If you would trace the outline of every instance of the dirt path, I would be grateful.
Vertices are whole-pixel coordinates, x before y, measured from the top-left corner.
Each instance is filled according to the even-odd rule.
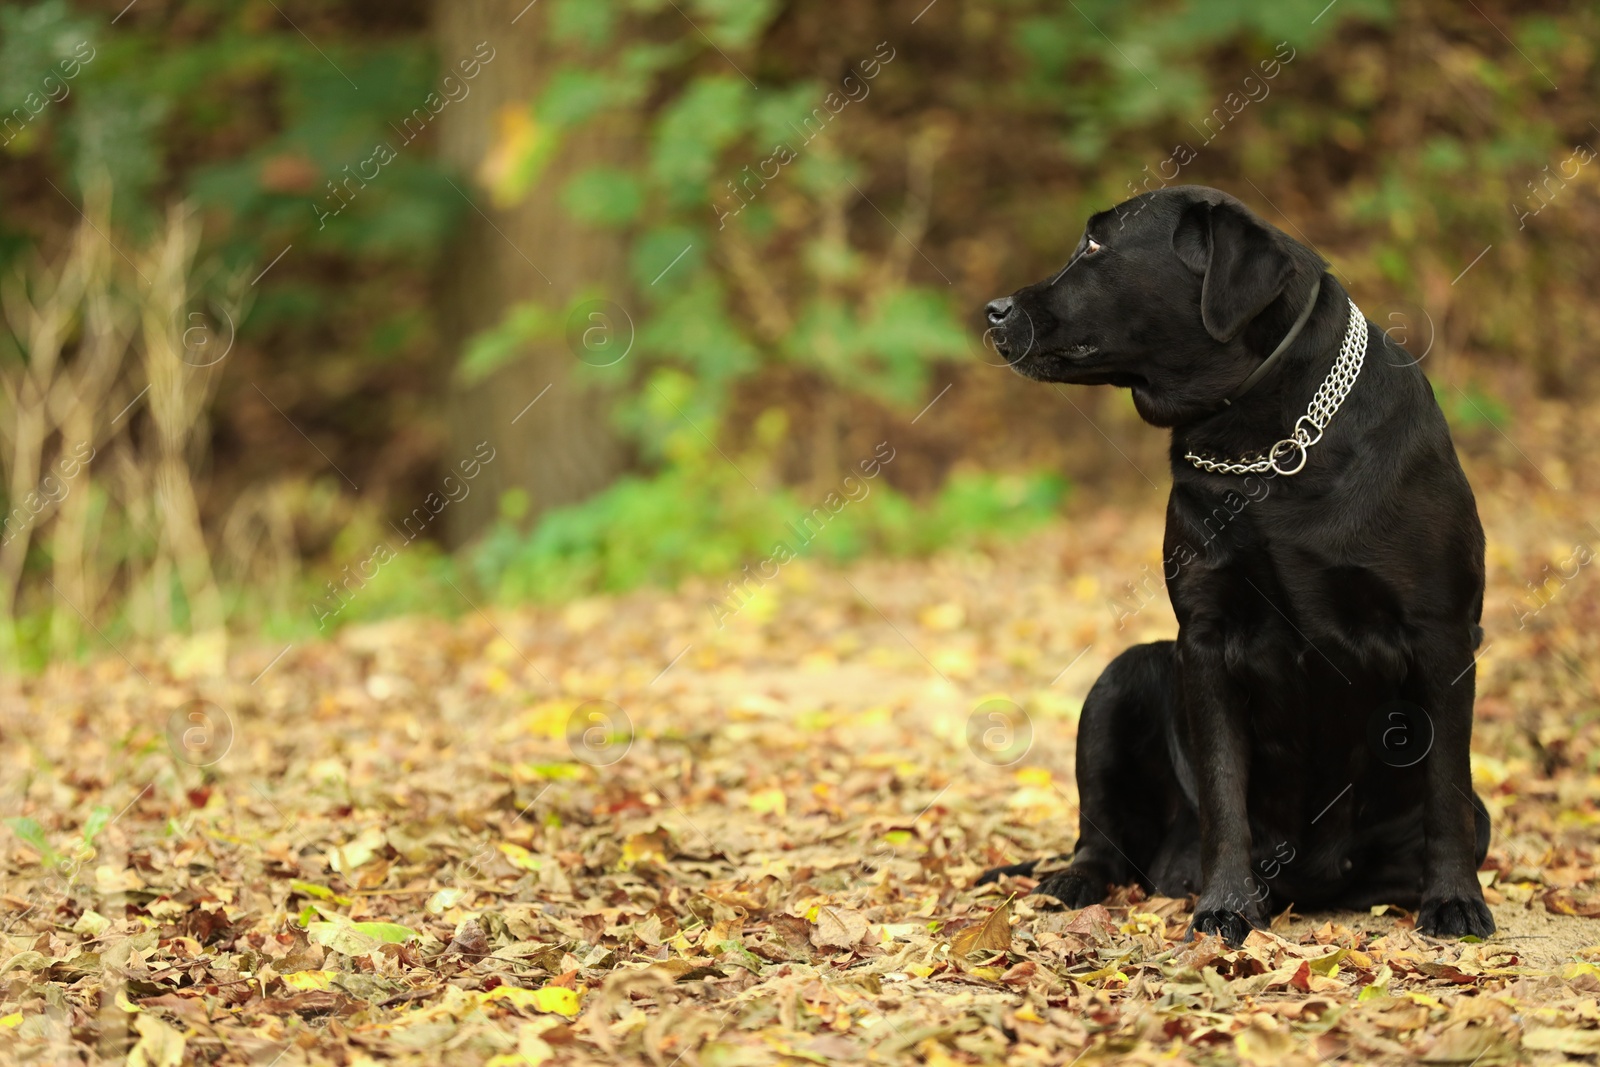
[[[1403,917],[1344,913],[1300,918],[1235,950],[1181,942],[1188,902],[1123,898],[1077,913],[1046,912],[971,883],[987,864],[1064,848],[1076,819],[1071,736],[1084,692],[1122,646],[1174,632],[1169,608],[1139,591],[1160,550],[1159,500],[1128,510],[1077,508],[1064,525],[1001,551],[827,571],[796,563],[719,628],[706,604],[714,588],[350,629],[328,644],[250,645],[218,677],[184,676],[185,649],[123,650],[86,667],[58,669],[0,700],[0,779],[12,829],[0,854],[0,1026],[14,1055],[36,1063],[117,1060],[136,1042],[146,1062],[528,1063],[1011,1062],[1415,1062],[1538,1062],[1600,1052],[1600,921],[1562,913],[1599,913],[1595,690],[1585,674],[1600,627],[1588,572],[1557,588],[1527,626],[1517,622],[1522,582],[1571,546],[1582,501],[1476,473],[1491,529],[1490,639],[1482,664],[1474,775],[1497,826],[1487,871],[1501,932],[1484,945],[1419,939]]]

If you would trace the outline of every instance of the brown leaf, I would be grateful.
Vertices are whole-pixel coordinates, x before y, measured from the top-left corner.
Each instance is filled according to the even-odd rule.
[[[961,930],[952,938],[951,951],[960,957],[976,951],[991,952],[1003,952],[1010,949],[1012,938],[1010,919],[1010,905],[1008,901],[996,909],[982,922]]]
[[[833,948],[846,949],[856,947],[869,933],[869,923],[859,912],[833,905],[823,905],[818,910],[817,918],[810,931],[810,942],[818,948]]]
[[[491,948],[487,936],[476,919],[470,917],[463,920],[458,926],[446,950],[446,954],[459,954],[471,960],[482,959],[490,954]]]
[[[781,914],[773,916],[769,924],[769,930],[781,947],[777,949],[787,958],[811,959],[811,924],[802,918]]]
[[[1065,932],[1091,937],[1098,941],[1112,934],[1116,929],[1116,923],[1108,910],[1103,905],[1095,904],[1082,909],[1065,928]]]
[[[622,855],[623,863],[631,865],[646,861],[661,863],[666,860],[671,844],[670,835],[664,830],[659,829],[650,833],[635,833],[626,838],[623,845]]]
[[[1522,1036],[1522,1047],[1529,1050],[1562,1052],[1571,1055],[1587,1056],[1600,1054],[1600,1031],[1560,1027],[1537,1027],[1525,1031]]]
[[[261,1010],[269,1014],[336,1015],[350,1014],[363,1007],[362,1003],[340,993],[326,990],[314,990],[295,994],[284,998],[264,998],[261,1003]]]
[[[1440,1036],[1421,1057],[1422,1063],[1476,1063],[1492,1050],[1505,1044],[1500,1034],[1486,1026],[1467,1026],[1448,1031]]]
[[[1000,980],[1009,984],[1025,985],[1037,974],[1038,968],[1037,964],[1030,960],[1015,965],[1002,974]]]
[[[1459,967],[1449,964],[1422,961],[1413,964],[1413,969],[1421,973],[1437,979],[1441,979],[1464,985],[1475,984],[1481,980],[1482,976],[1468,973]]]
[[[1577,896],[1570,889],[1558,888],[1550,890],[1542,895],[1542,900],[1546,910],[1554,914],[1593,918],[1600,917],[1600,895],[1591,895]]]

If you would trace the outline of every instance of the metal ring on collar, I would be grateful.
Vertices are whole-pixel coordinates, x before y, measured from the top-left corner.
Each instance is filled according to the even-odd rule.
[[[1281,475],[1287,476],[1297,474],[1305,465],[1308,459],[1308,446],[1293,438],[1289,438],[1280,441],[1273,445],[1268,454],[1268,461],[1274,471]],[[1299,462],[1290,469],[1280,465],[1280,457],[1285,457],[1297,450],[1299,454]]]
[[[1319,442],[1323,435],[1323,428],[1308,414],[1299,417],[1293,427],[1293,438],[1305,447],[1309,447]],[[1306,439],[1302,439],[1302,423],[1310,424],[1311,431],[1304,431]],[[1315,431],[1315,436],[1311,436],[1311,432]]]

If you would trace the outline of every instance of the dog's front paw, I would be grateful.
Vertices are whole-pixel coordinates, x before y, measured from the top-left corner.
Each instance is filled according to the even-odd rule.
[[[1485,939],[1496,931],[1496,925],[1489,908],[1479,894],[1438,897],[1424,900],[1417,915],[1416,928],[1420,933],[1439,938],[1458,938],[1470,935]]]
[[[1217,936],[1233,947],[1240,946],[1253,928],[1260,924],[1242,912],[1223,908],[1197,908],[1186,940],[1192,940],[1198,935],[1209,934]]]
[[[1060,901],[1065,908],[1076,909],[1099,903],[1107,897],[1106,880],[1085,871],[1069,867],[1046,875],[1033,892],[1048,896]]]

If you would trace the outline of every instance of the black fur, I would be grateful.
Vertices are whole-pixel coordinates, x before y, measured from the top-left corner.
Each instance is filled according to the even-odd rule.
[[[1366,363],[1344,404],[1298,474],[1236,476],[1203,472],[1184,459],[1186,451],[1237,460],[1288,436],[1334,362],[1348,323],[1347,294],[1319,256],[1216,189],[1178,185],[1136,198],[1090,219],[1083,242],[1062,272],[988,306],[995,343],[1017,372],[1040,381],[1128,386],[1142,417],[1173,432],[1164,576],[1179,625],[1178,639],[1129,648],[1108,666],[1086,698],[1077,738],[1080,833],[1068,867],[1045,876],[1038,889],[1075,908],[1103,899],[1109,886],[1134,882],[1163,895],[1199,894],[1191,929],[1239,940],[1281,906],[1360,908],[1383,902],[1417,909],[1418,929],[1435,936],[1489,935],[1495,927],[1475,874],[1488,849],[1488,815],[1469,782],[1469,750],[1484,578],[1482,527],[1442,414],[1420,369],[1370,324]],[[1266,377],[1229,407],[1222,404],[1288,333],[1320,276],[1321,289],[1305,329]],[[981,881],[1034,869],[1024,864],[988,872]]]

